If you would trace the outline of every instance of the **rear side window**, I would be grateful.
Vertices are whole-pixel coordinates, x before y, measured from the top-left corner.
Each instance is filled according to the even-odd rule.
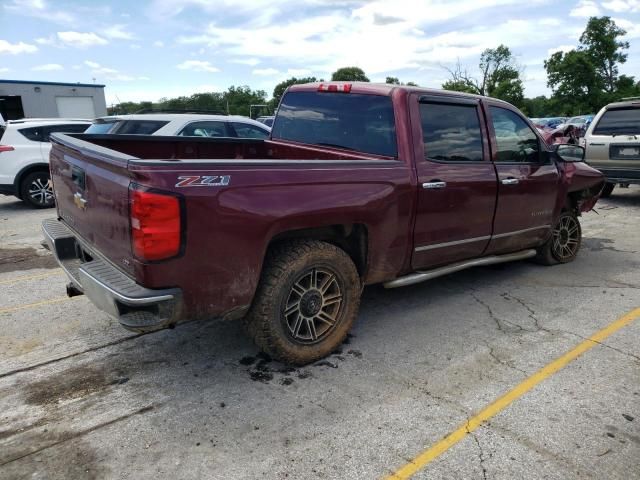
[[[33,127],[29,128],[24,128],[18,130],[24,137],[31,141],[41,142],[46,140],[43,140],[43,134],[42,127]]]
[[[120,134],[151,135],[170,122],[166,121],[138,120],[126,120],[121,122],[121,123],[113,133]]]
[[[264,129],[251,125],[238,122],[232,122],[231,124],[236,133],[237,137],[244,138],[263,139],[268,137],[269,133]]]
[[[476,105],[439,104],[435,103],[420,103],[420,109],[425,155],[426,159],[439,161],[462,162],[483,161],[482,137]]]
[[[290,92],[284,96],[273,125],[272,138],[292,141],[321,146],[328,146],[384,156],[397,157],[395,122],[391,98],[386,96],[382,96],[346,93],[318,92]]]
[[[226,137],[230,136],[226,128],[225,122],[215,121],[201,121],[199,122],[193,122],[185,126],[178,134],[180,136],[211,137]]]
[[[635,108],[630,108],[606,110],[593,130],[593,135],[619,135],[621,134],[636,135],[640,134],[640,108]]]
[[[53,126],[43,127],[43,139],[42,141],[46,142],[50,141],[50,134],[55,133],[84,133],[88,126],[84,124],[68,124],[66,125],[57,125]]]
[[[491,116],[495,133],[497,148],[495,162],[526,163],[535,163],[539,162],[540,156],[540,147],[538,139],[536,135],[522,117],[509,110],[498,107],[490,107]]]
[[[84,133],[97,134],[107,134],[118,122],[95,122],[86,129]]]

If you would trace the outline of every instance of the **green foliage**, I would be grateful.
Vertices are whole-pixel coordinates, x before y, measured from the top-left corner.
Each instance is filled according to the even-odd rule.
[[[618,40],[627,33],[617,26],[611,17],[590,17],[580,40],[580,44],[577,49],[566,52],[555,52],[544,63],[548,78],[547,84],[553,91],[553,99],[564,107],[568,114],[595,113],[604,105],[626,96],[633,96],[639,93],[639,87],[634,78],[619,74],[619,65],[626,62],[627,56],[626,51],[630,43]]]
[[[331,79],[333,81],[353,81],[370,82],[369,78],[365,75],[364,71],[358,67],[343,67],[334,72]]]
[[[520,77],[520,69],[513,55],[508,47],[504,45],[500,45],[494,49],[486,49],[481,55],[479,61],[480,78],[471,77],[467,71],[463,70],[459,61],[454,70],[448,70],[452,78],[442,85],[444,89],[494,97],[507,101],[516,105],[521,105],[524,98],[524,91],[522,81]]]
[[[396,77],[386,77],[385,83],[388,84],[401,85],[414,86],[418,86],[419,85],[414,82],[410,82],[412,81],[406,83],[402,82]]]
[[[163,98],[156,103],[148,102],[125,102],[108,109],[109,115],[135,113],[141,110],[205,110],[214,113],[225,113],[249,116],[251,105],[267,105],[265,90],[252,90],[247,86],[230,86],[226,92],[197,93],[190,96],[183,96],[171,99]],[[254,108],[251,112],[254,116],[272,112],[268,107],[266,111]]]
[[[619,37],[623,37],[627,32],[616,25],[614,21],[609,17],[604,17],[591,17],[589,20],[585,30],[580,38],[581,45],[579,50],[584,51],[588,56],[603,84],[605,91],[610,93],[615,92],[618,74],[618,64],[622,64],[626,62],[627,54],[623,52],[629,48],[629,43],[617,40]]]
[[[270,103],[272,112],[276,110],[279,104],[282,96],[288,87],[292,85],[297,84],[311,83],[324,80],[320,79],[319,81],[316,77],[309,77],[299,78],[293,77],[281,82],[277,84],[273,91],[273,97]]]

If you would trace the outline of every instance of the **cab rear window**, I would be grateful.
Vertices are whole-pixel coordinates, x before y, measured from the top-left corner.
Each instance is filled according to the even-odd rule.
[[[632,135],[636,135],[640,134],[640,108],[628,108],[607,110],[602,116],[593,130],[593,135],[621,135],[625,134]]]
[[[312,145],[325,146],[390,157],[397,157],[397,147],[394,115],[391,97],[348,93],[316,92],[289,92],[283,98],[273,125],[272,138],[293,141]]]

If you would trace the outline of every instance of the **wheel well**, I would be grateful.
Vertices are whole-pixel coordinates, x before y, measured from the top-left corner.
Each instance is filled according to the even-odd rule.
[[[361,224],[350,224],[348,225],[334,225],[294,230],[283,232],[275,236],[269,244],[269,248],[276,243],[292,239],[310,239],[322,241],[333,244],[346,252],[354,262],[360,276],[363,277],[366,271],[367,264],[368,234],[366,226]]]
[[[607,182],[604,181],[593,186],[580,190],[568,193],[566,199],[564,208],[573,211],[578,215],[580,215],[580,205],[581,201],[587,199],[592,198],[600,193],[604,187]]]
[[[18,198],[22,199],[21,188],[21,184],[24,178],[28,175],[34,172],[41,171],[49,172],[49,164],[32,164],[22,169],[16,176],[14,183],[14,187]]]

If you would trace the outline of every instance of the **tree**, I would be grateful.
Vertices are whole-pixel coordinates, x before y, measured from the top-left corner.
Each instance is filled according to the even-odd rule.
[[[566,52],[556,52],[544,63],[548,76],[547,84],[553,91],[553,98],[564,103],[570,113],[584,113],[597,111],[605,104],[628,95],[634,95],[637,89],[634,85],[635,81],[633,77],[619,76],[619,65],[626,62],[627,55],[624,51],[629,48],[629,43],[618,40],[627,33],[617,26],[610,17],[591,17],[588,22],[584,31],[580,37],[580,44],[577,49]]]
[[[601,78],[605,91],[611,93],[616,90],[618,77],[618,64],[622,64],[626,62],[627,54],[623,52],[629,48],[629,43],[617,40],[626,34],[625,30],[617,26],[613,20],[609,17],[591,17],[588,22],[585,30],[582,34],[580,38],[581,45],[578,50],[584,51],[589,57],[598,74]]]
[[[397,77],[386,77],[385,83],[388,84],[400,85],[415,86],[419,86],[414,82],[409,82],[405,83],[400,81]]]
[[[267,103],[265,91],[261,90],[252,91],[250,87],[245,85],[245,86],[230,86],[227,91],[222,94],[222,100],[224,104],[228,105],[228,113],[230,114],[250,116],[250,105],[263,105]]]
[[[547,84],[552,89],[554,98],[562,102],[567,106],[569,114],[585,113],[598,110],[604,101],[601,97],[602,84],[589,57],[584,51],[574,50],[567,52],[555,52],[549,59],[544,62],[548,77]]]
[[[473,77],[463,68],[458,60],[455,69],[448,69],[451,79],[442,85],[444,89],[471,93],[503,99],[517,105],[521,103],[524,97],[524,91],[522,81],[520,77],[520,68],[509,48],[502,44],[494,49],[487,49],[482,52],[479,62],[480,78]]]
[[[364,71],[358,67],[343,67],[334,72],[331,79],[333,81],[353,81],[370,82],[369,78],[365,75]]]
[[[311,83],[324,80],[319,80],[315,77],[308,77],[300,78],[292,77],[287,80],[285,80],[277,84],[273,91],[273,97],[270,102],[272,110],[274,110],[278,107],[281,98],[284,93],[288,87],[292,85],[297,84]]]

